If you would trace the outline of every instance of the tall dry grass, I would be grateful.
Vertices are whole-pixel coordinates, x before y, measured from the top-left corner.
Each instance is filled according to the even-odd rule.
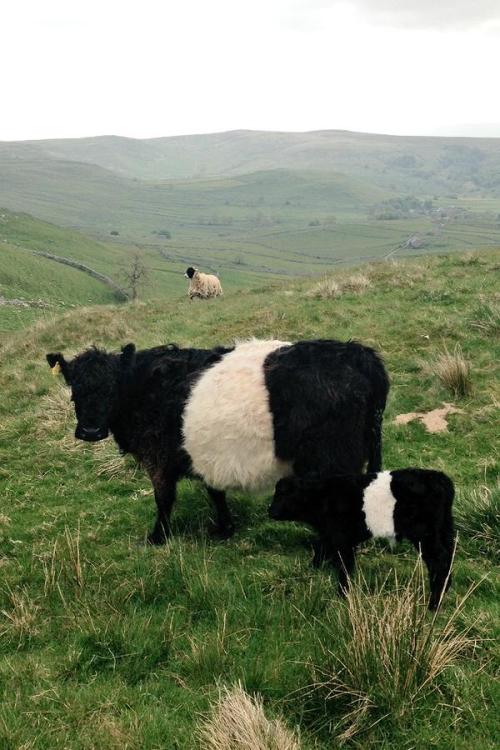
[[[497,482],[496,487],[490,488],[486,486],[480,486],[461,492],[455,507],[455,516],[457,527],[467,540],[476,543],[482,554],[486,555],[498,563],[500,562],[500,482]]]
[[[473,316],[470,322],[471,327],[477,330],[484,335],[489,336],[498,336],[500,333],[500,305],[493,303],[482,302],[473,312]]]
[[[359,273],[350,276],[342,282],[342,290],[359,294],[360,293],[364,292],[367,288],[371,286],[371,282],[369,278],[364,274]]]
[[[314,286],[307,291],[306,296],[318,299],[331,299],[341,297],[342,291],[338,282],[330,277],[325,277],[314,285]]]
[[[337,604],[328,610],[323,626],[316,634],[319,659],[311,666],[312,683],[302,692],[319,713],[318,723],[328,726],[343,744],[360,732],[387,718],[400,718],[413,711],[421,698],[441,689],[440,679],[464,652],[476,646],[467,629],[460,631],[455,623],[468,595],[453,609],[444,622],[438,621],[438,614],[430,617],[427,611],[423,565],[420,560],[408,583],[401,587],[395,579],[395,589],[389,592],[384,584],[373,593],[363,578],[351,586],[344,607]]]
[[[445,351],[437,356],[434,362],[428,364],[429,370],[437,376],[443,386],[448,390],[456,397],[464,397],[471,394],[473,389],[471,375],[471,367],[469,362],[464,356],[461,348],[458,343],[451,353],[445,346]]]
[[[202,725],[199,733],[200,747],[204,750],[300,750],[299,740],[295,733],[288,729],[280,719],[268,719],[265,714],[261,698],[248,695],[239,683],[231,688],[224,688],[217,703],[213,706],[211,714]]]
[[[340,297],[343,293],[348,292],[358,294],[362,293],[371,286],[370,278],[364,274],[359,273],[343,278],[334,278],[326,276],[307,291],[305,296],[320,299],[331,299]]]

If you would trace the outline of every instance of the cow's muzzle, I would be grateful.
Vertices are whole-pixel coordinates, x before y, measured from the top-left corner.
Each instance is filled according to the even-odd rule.
[[[104,439],[108,437],[109,432],[106,427],[89,427],[83,426],[78,424],[75,431],[75,438],[90,442],[96,442]]]

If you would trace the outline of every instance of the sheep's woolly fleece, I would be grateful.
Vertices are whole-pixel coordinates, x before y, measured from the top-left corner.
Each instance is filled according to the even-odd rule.
[[[448,414],[463,413],[463,410],[457,408],[451,404],[444,402],[443,407],[427,412],[412,412],[398,415],[394,420],[395,425],[404,425],[416,419],[420,420],[423,424],[428,432],[433,433],[441,432],[447,430],[448,424],[445,418]]]

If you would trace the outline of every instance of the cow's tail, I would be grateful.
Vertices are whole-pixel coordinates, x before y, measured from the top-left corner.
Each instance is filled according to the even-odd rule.
[[[376,473],[382,470],[382,430],[383,408],[377,408],[372,412],[371,423],[369,426],[367,459],[368,459],[367,468],[368,473]]]
[[[381,471],[382,467],[382,428],[383,416],[389,390],[389,380],[381,358],[373,351],[374,356],[373,365],[371,369],[371,377],[372,391],[371,408],[369,412],[367,428],[367,472],[374,473]]]

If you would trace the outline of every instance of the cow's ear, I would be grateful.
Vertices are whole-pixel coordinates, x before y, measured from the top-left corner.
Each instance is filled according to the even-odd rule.
[[[70,381],[70,372],[69,363],[65,359],[63,354],[59,352],[55,353],[48,353],[46,356],[47,361],[54,375],[62,374],[65,380],[69,385]]]
[[[122,368],[127,369],[131,369],[135,363],[136,348],[134,343],[130,343],[121,348],[121,364]]]

